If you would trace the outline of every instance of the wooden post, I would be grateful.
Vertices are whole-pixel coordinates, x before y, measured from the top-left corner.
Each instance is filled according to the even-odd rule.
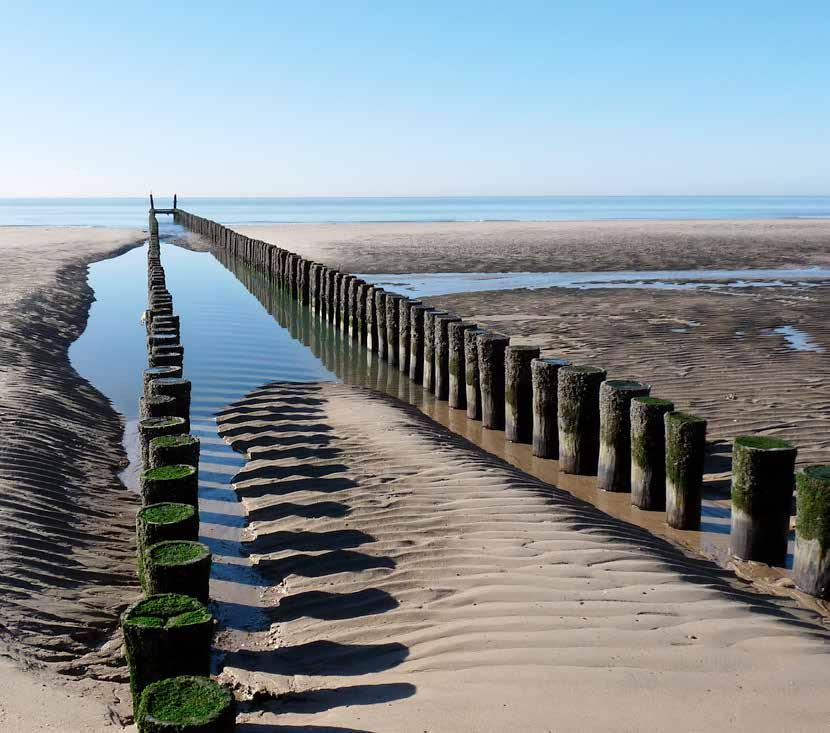
[[[198,468],[200,455],[200,442],[198,438],[188,434],[158,437],[151,440],[149,446],[149,468],[156,468],[169,465],[184,464]]]
[[[703,469],[705,454],[706,421],[696,416],[674,411],[666,413],[664,417],[666,448],[666,515],[669,526],[679,529],[697,530],[700,526]]]
[[[180,540],[169,540],[154,544],[145,550],[144,561],[147,595],[173,593],[179,593],[195,598],[206,605],[209,600],[209,581],[212,558],[210,550],[207,546],[199,542]]]
[[[632,398],[630,409],[631,437],[631,504],[641,509],[651,511],[664,511],[666,507],[665,452],[665,430],[664,417],[666,413],[674,411],[674,405],[671,401],[648,396],[641,396]]]
[[[435,364],[434,360],[435,350],[435,320],[438,315],[446,315],[446,311],[438,311],[433,308],[424,312],[423,343],[423,368],[422,377],[424,389],[430,392],[434,392],[435,388]]]
[[[450,323],[461,322],[459,317],[448,314],[442,314],[434,318],[434,359],[435,381],[435,394],[438,399],[443,401],[448,400],[449,394],[449,338],[448,331]]]
[[[505,373],[505,439],[511,442],[531,442],[533,431],[533,395],[531,363],[541,355],[539,347],[527,345],[511,345],[506,348],[504,365]]]
[[[465,389],[467,419],[481,420],[481,396],[478,359],[478,336],[487,332],[482,329],[476,328],[464,332]]]
[[[176,210],[177,208],[177,194],[174,194],[173,201],[173,209]]]
[[[195,466],[184,464],[176,464],[147,469],[140,474],[139,481],[142,498],[145,505],[167,502],[184,503],[198,507],[198,471]]]
[[[552,358],[536,358],[531,363],[531,371],[533,398],[533,418],[532,433],[533,455],[542,458],[558,458],[557,396],[558,373],[561,368],[570,364],[567,360]]]
[[[230,691],[208,677],[198,676],[176,676],[151,683],[143,692],[135,717],[140,733],[181,733],[186,730],[195,733],[231,733],[235,730],[236,708],[234,698]]]
[[[175,401],[175,408],[172,415],[183,418],[186,422],[186,428],[183,432],[187,433],[190,429],[190,407],[191,385],[190,380],[178,378],[161,378],[151,380],[148,384],[148,394],[153,395],[168,395],[174,397]]]
[[[380,359],[387,360],[386,308],[386,297],[387,293],[382,289],[376,288],[374,292],[374,319],[376,342],[376,351]]]
[[[625,380],[607,380],[600,385],[600,444],[597,483],[598,489],[613,492],[629,492],[631,488],[631,455],[630,420],[631,400],[635,397],[649,396],[650,387],[635,381]]]
[[[793,570],[793,579],[798,588],[821,599],[830,600],[830,465],[816,465],[807,467],[797,475],[797,503],[798,509],[796,531],[796,541]]]
[[[565,366],[560,368],[558,375],[557,397],[559,441],[559,468],[562,473],[582,475],[593,475],[597,472],[599,448],[599,398],[600,384],[606,379],[606,370],[591,366]]]
[[[482,422],[483,427],[492,430],[502,430],[505,426],[505,353],[509,343],[509,337],[487,331],[483,331],[477,335],[477,343]]]
[[[420,304],[413,304],[410,310],[410,336],[409,343],[410,347],[409,370],[409,376],[410,380],[417,384],[423,383],[424,355],[425,313],[432,310],[430,307]]]
[[[449,377],[448,386],[448,397],[449,407],[455,409],[466,409],[467,404],[466,393],[465,333],[476,328],[476,324],[460,321],[455,321],[448,324],[448,341],[449,345],[448,366]]]
[[[399,327],[400,303],[405,299],[400,295],[392,293],[386,293],[385,306],[386,311],[385,315],[386,335],[387,346],[386,351],[388,364],[393,367],[397,367],[399,358]]]
[[[153,438],[168,435],[182,434],[188,432],[185,419],[171,415],[156,417],[148,417],[139,421],[139,440],[143,466],[147,467],[149,463],[149,443]],[[151,394],[146,397],[150,398],[157,396]]]
[[[763,436],[741,436],[734,439],[732,469],[732,523],[730,539],[730,551],[737,559],[757,561],[776,566],[784,566],[786,561],[792,499],[794,487],[794,468],[797,449],[784,440]]]
[[[146,506],[138,512],[136,519],[136,549],[139,580],[143,590],[146,590],[143,556],[146,549],[158,542],[169,540],[182,540],[197,541],[199,532],[199,517],[195,507],[189,504],[166,502]]]
[[[398,329],[398,363],[399,371],[405,375],[408,375],[410,370],[410,343],[411,331],[410,314],[411,310],[414,305],[420,305],[420,302],[411,300],[407,298],[402,298],[399,302]]]

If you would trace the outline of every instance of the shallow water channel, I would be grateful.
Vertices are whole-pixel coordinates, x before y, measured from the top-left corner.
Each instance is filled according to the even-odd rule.
[[[272,381],[341,381],[376,389],[413,406],[473,443],[549,483],[557,485],[609,513],[725,563],[730,517],[729,502],[721,498],[705,498],[701,532],[677,531],[666,526],[663,513],[641,511],[631,507],[628,495],[596,491],[594,478],[559,475],[557,462],[533,458],[529,446],[505,442],[501,431],[483,430],[480,422],[468,421],[464,411],[452,410],[342,334],[313,317],[309,310],[290,298],[264,276],[221,254],[194,252],[169,243],[184,232],[174,225],[161,225],[161,256],[176,311],[181,317],[181,336],[185,351],[185,376],[192,381],[192,432],[201,439],[200,510],[202,540],[211,547],[214,557],[211,591],[218,617],[234,629],[256,628],[259,623],[259,588],[265,584],[251,567],[239,540],[245,517],[230,481],[246,461],[218,436],[215,413],[257,387]],[[132,491],[136,485],[135,432],[142,371],[146,366],[145,329],[139,318],[146,306],[146,246],[90,267],[89,282],[96,294],[86,330],[69,351],[75,369],[108,397],[126,422],[125,444],[133,460],[121,478]],[[763,577],[774,581],[783,571],[763,570]]]

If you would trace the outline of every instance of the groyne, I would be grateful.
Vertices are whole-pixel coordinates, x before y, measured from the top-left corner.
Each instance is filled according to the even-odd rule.
[[[630,502],[638,507],[644,503],[642,476],[664,478],[664,492],[671,496],[669,525],[692,531],[700,525],[701,450],[705,442],[705,418],[669,410],[660,414],[665,429],[648,428],[649,441],[663,440],[662,450],[654,446],[643,449],[643,426],[639,414],[631,421],[631,410],[642,410],[637,399],[649,393],[647,384],[628,391],[599,365],[562,365],[544,382],[531,377],[543,367],[536,352],[512,348],[508,337],[465,323],[474,340],[465,338],[465,354],[476,360],[450,358],[449,327],[462,319],[368,284],[353,275],[307,259],[274,244],[246,236],[220,224],[178,208],[172,213],[176,222],[209,239],[220,251],[267,277],[316,318],[331,324],[357,345],[405,375],[400,347],[407,341],[410,348],[408,374],[439,401],[450,399],[449,385],[465,384],[465,404],[461,407],[457,385],[452,391],[454,410],[466,410],[467,419],[482,419],[485,429],[502,430],[508,417],[508,440],[519,443],[536,443],[545,460],[559,461],[559,471],[600,477],[604,489],[630,494],[634,477],[635,491]],[[773,519],[766,508],[757,522],[778,527],[775,543],[790,531],[790,507],[787,501],[793,494],[794,473],[792,465],[758,490],[762,496],[773,496]],[[772,555],[750,548],[738,556],[743,560],[765,560]],[[534,417],[534,405],[556,413]],[[746,522],[753,516],[745,511],[739,531],[746,534]],[[754,451],[783,450],[777,446],[756,445]],[[402,322],[409,326],[408,338],[401,338]],[[740,502],[741,488],[737,484],[732,494]],[[647,501],[653,509],[662,503],[652,497]],[[552,425],[556,425],[556,441],[550,436]],[[657,492],[650,477],[649,494]],[[793,445],[785,448],[796,455]],[[451,351],[458,356],[458,344]],[[776,555],[777,566],[784,562]]]

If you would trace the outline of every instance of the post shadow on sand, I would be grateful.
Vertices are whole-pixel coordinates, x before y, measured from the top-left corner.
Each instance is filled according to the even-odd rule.
[[[344,475],[349,468],[338,460],[343,452],[331,446],[331,427],[323,423],[323,409],[314,408],[319,414],[303,413],[309,420],[297,420],[298,414],[280,406],[286,392],[285,384],[271,384],[254,391],[263,409],[243,411],[247,403],[231,405],[218,416],[220,434],[237,450],[252,450],[251,459],[259,461],[253,468],[242,468],[232,479],[239,497],[276,497],[275,503],[251,509],[245,522],[274,520],[290,516],[308,519],[347,517],[350,508],[344,501],[312,500],[308,504],[279,500],[280,496],[297,492],[332,493],[358,485],[356,481]],[[301,530],[265,530],[242,546],[242,553],[264,555],[242,575],[237,565],[215,558],[213,577],[241,583],[278,584],[290,575],[323,579],[330,574],[396,567],[392,558],[359,552],[355,548],[374,543],[376,539],[365,532],[344,528],[325,531]],[[367,674],[396,667],[409,655],[407,646],[397,643],[355,645],[320,639],[309,643],[264,651],[235,651],[224,656],[227,666],[275,675],[311,674],[336,677]],[[281,597],[277,606],[263,608],[228,602],[213,603],[224,627],[255,631],[270,629],[273,623],[286,623],[305,618],[326,622],[357,618],[389,612],[400,604],[391,594],[375,587],[348,593],[339,593],[314,589]],[[415,694],[414,685],[364,685],[311,691],[288,701],[252,702],[245,706],[251,710],[284,712],[301,706],[309,713],[345,705],[385,703]],[[287,391],[293,396],[319,392],[317,385],[292,385]],[[265,730],[251,723],[239,729]],[[296,434],[283,436],[285,424]],[[223,429],[227,419],[234,421],[231,428]],[[269,730],[280,730],[280,726],[268,726]]]

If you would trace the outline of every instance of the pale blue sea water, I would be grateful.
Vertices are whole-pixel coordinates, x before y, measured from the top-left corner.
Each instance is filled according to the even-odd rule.
[[[293,223],[489,221],[535,221],[641,219],[741,219],[830,218],[830,196],[795,197],[664,197],[626,196],[612,197],[469,197],[347,198],[190,198],[179,197],[180,206],[226,224],[259,223]],[[0,225],[146,226],[148,199],[143,198],[0,199]],[[156,207],[172,207],[172,198],[156,196]]]

